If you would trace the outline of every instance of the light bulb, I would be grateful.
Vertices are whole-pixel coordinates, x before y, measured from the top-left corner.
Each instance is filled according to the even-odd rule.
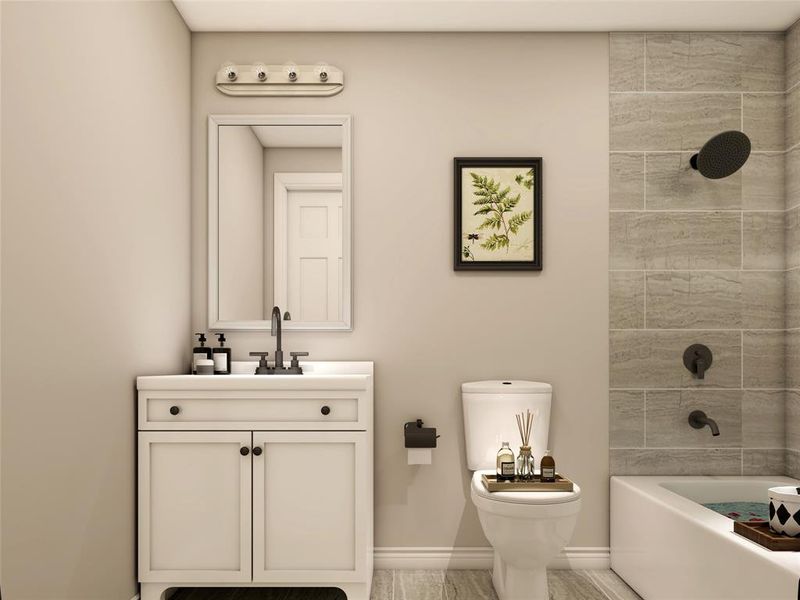
[[[223,65],[226,79],[231,82],[236,81],[238,77],[238,68],[232,63],[226,63]]]
[[[289,81],[294,82],[298,79],[298,73],[296,65],[292,63],[288,63],[285,68],[285,71]]]
[[[326,82],[328,79],[328,66],[323,63],[319,64],[315,70],[315,72],[321,82]]]
[[[260,63],[253,66],[253,71],[256,78],[259,82],[265,82],[268,77],[268,71],[266,66]]]

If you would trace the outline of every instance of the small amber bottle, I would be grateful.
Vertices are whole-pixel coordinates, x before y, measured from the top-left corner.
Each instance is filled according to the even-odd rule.
[[[541,465],[540,469],[541,479],[542,482],[555,482],[556,476],[555,462],[548,449],[541,461]]]

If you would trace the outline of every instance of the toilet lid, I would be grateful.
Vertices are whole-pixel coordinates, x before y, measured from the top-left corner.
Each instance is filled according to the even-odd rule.
[[[472,490],[479,496],[494,501],[520,504],[535,505],[540,505],[557,504],[571,502],[577,500],[581,497],[581,491],[579,486],[574,482],[574,491],[568,492],[489,492],[483,483],[482,478],[482,474],[493,474],[495,471],[487,470],[475,472],[472,479]]]

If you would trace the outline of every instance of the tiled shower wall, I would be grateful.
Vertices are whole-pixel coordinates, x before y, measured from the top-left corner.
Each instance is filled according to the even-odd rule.
[[[785,238],[786,262],[786,425],[786,474],[800,478],[800,20],[786,34],[786,131],[785,142],[786,234]]]
[[[785,234],[785,98],[792,79],[786,77],[784,33],[628,33],[611,35],[610,93],[610,419],[611,473],[616,474],[783,474],[785,441],[785,268],[800,263],[800,238],[795,261],[785,259],[784,238],[793,239],[791,229]],[[712,135],[732,129],[746,131],[754,148],[747,165],[733,176],[712,182],[690,168],[689,159]],[[685,347],[698,342],[710,346],[715,359],[704,380],[695,379],[682,364]],[[693,430],[687,423],[688,413],[699,408],[717,421],[722,435],[713,438],[709,429]],[[800,395],[789,404],[800,415]],[[800,469],[800,426],[795,441]],[[800,376],[789,380],[800,387]]]

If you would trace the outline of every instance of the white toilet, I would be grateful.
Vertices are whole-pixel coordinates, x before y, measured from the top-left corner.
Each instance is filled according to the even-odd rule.
[[[512,380],[471,382],[462,384],[462,395],[468,468],[474,472],[471,485],[471,498],[477,509],[484,533],[494,549],[493,584],[500,600],[548,600],[546,566],[566,545],[571,538],[581,505],[580,489],[576,483],[573,492],[488,492],[482,482],[482,474],[496,472],[496,455],[503,441],[509,441],[517,456],[521,440],[514,415],[529,410],[534,414],[534,425],[530,442],[537,466],[547,449],[552,387],[545,383]]]

